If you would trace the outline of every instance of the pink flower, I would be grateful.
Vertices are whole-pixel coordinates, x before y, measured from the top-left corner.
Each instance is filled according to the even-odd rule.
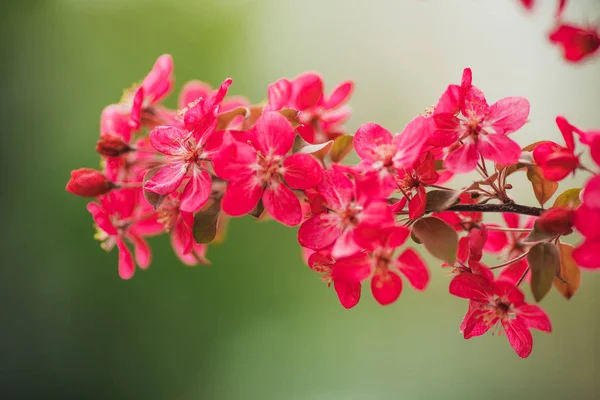
[[[292,226],[302,222],[302,212],[300,203],[292,189],[309,189],[315,187],[321,180],[322,168],[314,158],[307,154],[286,155],[292,150],[294,138],[294,130],[291,124],[277,112],[265,111],[251,131],[241,133],[247,142],[235,140],[231,134],[226,134],[223,146],[213,158],[214,170],[219,177],[229,182],[222,202],[223,211],[232,216],[240,216],[248,213],[254,209],[261,199],[265,208],[274,219],[286,225]]]
[[[586,268],[591,268],[595,269],[600,268],[600,259],[598,256],[598,249],[600,245],[600,176],[595,176],[588,181],[582,195],[583,204],[575,211],[574,224],[575,228],[584,236],[585,240],[572,253],[573,258],[579,266]]]
[[[540,167],[545,178],[554,181],[559,181],[563,179],[571,173],[575,171],[580,165],[578,156],[574,154],[575,148],[575,143],[573,134],[574,128],[564,117],[560,116],[556,118],[556,122],[563,136],[567,147],[563,147],[553,142],[544,142],[535,147],[533,154],[534,159],[536,163]]]
[[[141,126],[142,112],[168,95],[172,88],[174,83],[174,79],[172,74],[173,70],[173,60],[170,55],[166,54],[158,58],[149,74],[145,77],[140,87],[134,93],[129,118],[129,124],[133,129],[137,129]]]
[[[123,279],[129,279],[133,276],[135,269],[135,264],[144,269],[149,266],[151,259],[151,249],[143,237],[156,234],[162,231],[162,225],[157,222],[155,213],[147,206],[143,206],[144,202],[140,202],[141,190],[123,189],[125,190],[114,191],[100,198],[99,203],[93,202],[88,203],[87,208],[91,214],[97,226],[96,238],[102,241],[102,247],[109,252],[116,244],[119,251],[119,262],[118,266],[119,276]],[[134,246],[135,254],[135,263],[127,245],[126,240],[131,242]]]
[[[551,323],[545,312],[538,306],[525,303],[523,293],[511,283],[504,281],[493,281],[481,275],[469,274],[463,274],[455,276],[450,285],[450,293],[456,296],[470,300],[469,309],[461,325],[461,331],[466,339],[484,334],[491,328],[500,323],[511,345],[519,357],[524,358],[528,357],[533,347],[533,338],[529,329],[536,329],[546,332],[551,332]]]
[[[414,175],[419,173],[412,169],[421,157],[423,147],[435,127],[433,119],[418,116],[407,125],[401,134],[394,136],[384,128],[374,123],[369,123],[361,125],[354,136],[354,147],[362,162],[354,168],[358,175],[368,175],[364,181],[369,183],[368,190],[372,190],[371,195],[375,196],[386,197],[397,188],[396,177],[399,176],[404,186],[408,185],[407,190],[418,187],[418,180],[414,180]],[[437,178],[437,172],[428,170],[433,167],[433,157],[427,162],[425,168],[429,171],[420,170],[427,175],[428,183],[434,183]]]
[[[374,225],[393,223],[393,216],[390,208],[382,198],[374,198],[358,190],[350,179],[341,172],[334,170],[328,170],[323,173],[322,183],[317,185],[317,190],[323,205],[323,212],[318,212],[302,224],[298,232],[298,240],[302,246],[315,250],[319,250],[332,246],[332,257],[338,258],[352,255],[360,251],[361,247],[355,242],[356,227],[362,222]]]
[[[273,110],[279,110],[285,108],[290,108],[300,111],[299,119],[304,126],[298,127],[298,131],[305,141],[312,143],[321,143],[333,139],[343,133],[340,126],[350,117],[350,109],[345,104],[351,97],[354,85],[353,81],[346,81],[337,86],[327,98],[324,94],[324,85],[321,77],[314,73],[305,73],[292,80],[282,79],[268,86],[268,94],[269,104]]]
[[[444,166],[451,171],[457,173],[464,173],[474,170],[481,156],[500,164],[509,165],[517,162],[521,153],[520,145],[506,136],[522,127],[525,123],[529,114],[529,102],[521,97],[511,97],[500,100],[493,105],[489,106],[483,93],[477,88],[471,84],[471,72],[467,67],[463,74],[463,82],[460,88],[455,85],[450,86],[440,100],[433,116],[437,129],[429,141],[436,146],[446,148],[447,155],[444,161]]]
[[[361,281],[367,278],[359,275],[350,278],[341,274],[334,272],[337,268],[336,262],[331,255],[331,249],[325,249],[320,251],[314,252],[308,257],[308,266],[314,271],[321,274],[321,280],[329,286],[333,283],[335,291],[341,304],[344,308],[349,309],[355,306],[359,302],[361,293]],[[333,279],[335,275],[337,279]]]
[[[186,130],[171,126],[159,126],[150,132],[150,140],[153,148],[167,156],[168,164],[164,166],[143,185],[145,190],[162,195],[167,195],[179,189],[184,179],[189,178],[183,190],[181,201],[181,210],[188,212],[198,211],[208,201],[212,188],[212,181],[207,169],[206,164],[219,148],[223,137],[215,132],[219,105],[232,81],[228,79],[221,86],[220,90],[213,96],[206,99],[201,99],[185,112],[184,119]]]
[[[385,227],[363,224],[358,227],[355,237],[356,242],[366,250],[355,255],[338,259],[333,272],[333,280],[341,279],[347,282],[358,282],[371,276],[371,290],[374,297],[381,305],[387,305],[396,301],[400,296],[403,284],[399,273],[405,276],[413,287],[420,291],[425,290],[430,278],[428,270],[424,262],[414,250],[409,248],[402,252],[398,257],[394,258],[394,252],[399,246],[403,245],[410,233],[408,229],[398,226],[391,226]]]
[[[457,254],[457,259],[454,265],[445,264],[444,267],[451,266],[452,268],[452,272],[456,274],[470,273],[483,275],[488,278],[493,279],[493,275],[490,269],[481,262],[484,246],[487,242],[488,234],[487,228],[483,224],[478,228],[473,228],[469,231],[469,235],[459,239]]]
[[[596,53],[600,47],[600,33],[596,27],[591,28],[581,27],[575,25],[561,24],[556,27],[549,35],[550,41],[556,45],[562,47],[564,60],[571,62],[579,62]]]

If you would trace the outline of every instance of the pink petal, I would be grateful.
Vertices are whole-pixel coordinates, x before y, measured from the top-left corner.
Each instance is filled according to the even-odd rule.
[[[133,98],[132,105],[130,112],[129,119],[129,124],[131,128],[135,129],[139,129],[141,125],[141,116],[144,97],[144,91],[143,87],[139,87],[136,91]]]
[[[129,143],[131,139],[131,131],[132,129],[129,125],[129,118],[128,114],[123,112],[121,106],[117,104],[113,104],[104,108],[101,115],[101,124],[100,128],[101,134],[116,134],[120,135],[125,143]]]
[[[213,108],[221,104],[227,94],[228,90],[232,83],[232,78],[228,78],[223,81],[217,90],[211,94],[211,95],[208,99],[208,103],[211,108]]]
[[[151,250],[147,242],[140,236],[132,232],[128,232],[128,237],[134,245],[135,263],[141,268],[146,269],[150,265],[151,259]]]
[[[305,221],[300,227],[298,233],[298,240],[301,246],[315,250],[319,250],[327,247],[334,243],[340,236],[342,232],[339,226],[339,215],[322,213],[314,216]]]
[[[579,207],[575,213],[574,221],[574,225],[581,234],[587,238],[600,238],[600,209],[595,209],[590,207],[585,203]]]
[[[178,189],[187,171],[188,165],[187,163],[172,163],[164,166],[151,178],[144,184],[144,189],[161,195],[166,195],[171,193]]]
[[[338,298],[342,306],[347,309],[351,309],[359,302],[361,293],[361,283],[353,283],[341,281],[334,281],[334,288],[338,296]]]
[[[208,84],[200,81],[194,80],[186,83],[181,90],[178,101],[178,108],[182,109],[186,107],[191,103],[195,101],[200,98],[206,98],[210,95],[212,91],[212,87]]]
[[[454,115],[458,113],[460,109],[461,91],[461,87],[456,85],[449,85],[445,92],[441,96],[437,104],[434,109],[434,114],[449,114]]]
[[[390,271],[384,270],[374,275],[371,281],[371,288],[374,298],[382,305],[387,305],[396,301],[400,296],[402,289],[402,280],[398,275]]]
[[[581,244],[573,250],[572,256],[579,267],[585,268],[596,269],[600,269],[600,257],[598,257],[598,250],[600,247],[600,239],[588,239]]]
[[[485,120],[485,125],[491,125],[496,134],[506,134],[514,132],[521,128],[526,123],[530,110],[530,106],[528,100],[522,97],[509,97],[500,100],[490,107]]]
[[[488,159],[500,164],[509,165],[516,163],[519,159],[521,154],[521,149],[518,144],[508,137],[502,134],[490,134],[488,135],[480,135],[478,142],[478,149],[484,158]]]
[[[384,226],[394,222],[394,218],[390,206],[386,202],[382,201],[373,201],[367,205],[365,209],[360,213],[360,222],[367,224],[380,225]]]
[[[575,128],[562,116],[557,116],[556,121],[557,126],[558,126],[565,141],[567,148],[571,150],[575,150],[575,144],[573,132]]]
[[[341,173],[335,170],[327,170],[323,172],[321,183],[317,185],[317,191],[323,198],[326,204],[333,210],[340,210],[345,209],[352,200],[354,196],[354,185],[348,177]]]
[[[171,74],[173,70],[173,60],[170,54],[163,54],[156,61],[151,72],[147,75],[142,84],[145,95],[149,97],[154,102],[165,96],[171,88],[172,84]]]
[[[345,81],[340,84],[334,89],[329,97],[324,104],[324,108],[328,109],[332,109],[336,108],[344,103],[348,101],[353,92],[354,84],[352,81]]]
[[[410,200],[408,204],[409,216],[411,220],[417,219],[425,213],[426,201],[426,192],[424,186],[419,186],[416,192]]]
[[[470,87],[472,84],[472,70],[469,68],[465,68],[462,75],[461,82],[461,87],[466,88]]]
[[[212,188],[211,178],[208,172],[195,168],[192,176],[186,185],[181,198],[180,210],[186,212],[193,212],[197,211],[205,205],[209,198]]]
[[[392,134],[381,126],[374,123],[367,123],[360,126],[356,132],[353,141],[355,150],[361,159],[374,161],[383,160],[384,157],[380,149],[380,146],[389,146],[393,140]]]
[[[533,341],[532,335],[527,326],[518,316],[515,320],[503,320],[502,323],[508,340],[511,345],[519,357],[524,358],[528,357],[532,351]]]
[[[517,310],[518,314],[523,320],[529,328],[537,329],[546,332],[552,332],[551,322],[548,316],[538,305],[534,305],[525,304],[520,306]]]
[[[464,173],[469,172],[475,169],[479,158],[479,152],[476,144],[470,142],[466,142],[450,152],[444,161],[444,167],[455,173]]]
[[[135,266],[130,250],[122,240],[118,238],[116,242],[119,252],[119,261],[118,266],[119,276],[123,279],[130,279],[133,275],[135,270]]]
[[[520,228],[520,215],[515,213],[502,213],[502,216],[506,223],[508,228]]]
[[[263,197],[263,203],[266,210],[274,219],[283,224],[289,226],[294,226],[298,224],[302,221],[302,211],[300,203],[295,194],[287,186],[277,183],[269,186],[265,191]]]
[[[467,314],[463,320],[463,322],[461,325],[461,330],[463,334],[465,339],[471,339],[469,338],[480,336],[486,333],[496,322],[488,321],[484,319],[485,314],[484,310],[476,309]]]
[[[417,252],[410,248],[403,251],[397,259],[399,265],[399,269],[402,274],[404,274],[414,288],[421,291],[427,287],[430,277],[429,272],[426,265]]]
[[[286,79],[281,79],[276,82],[268,86],[268,100],[269,104],[274,111],[280,110],[285,107],[290,105],[290,97],[292,93],[292,85],[290,81]]]
[[[305,73],[295,78],[292,83],[293,84],[294,94],[297,109],[301,111],[305,110],[314,106],[322,99],[323,93],[323,83],[321,77],[313,73]]]
[[[587,206],[594,209],[600,209],[600,176],[595,176],[589,180],[586,184],[585,188],[582,195],[583,203]]]
[[[222,208],[225,213],[231,216],[240,216],[248,213],[254,209],[263,195],[263,188],[251,176],[241,180],[229,181],[222,203]]]
[[[512,283],[506,281],[500,280],[495,283],[495,290],[494,292],[496,295],[505,299],[509,302],[515,305],[515,307],[519,306],[524,303],[525,297],[522,291]]]
[[[219,177],[226,180],[230,180],[240,176],[252,176],[254,172],[251,166],[256,163],[256,152],[246,143],[241,143],[237,141],[227,132],[223,139],[223,145],[220,150],[212,155],[212,161],[215,172]]]
[[[522,259],[503,268],[498,278],[500,280],[506,281],[513,284],[516,284],[525,272],[528,266],[528,262],[524,259]],[[510,256],[513,257],[513,255]]]
[[[361,247],[358,245],[354,239],[355,229],[350,228],[343,231],[341,235],[337,239],[334,244],[331,251],[332,256],[336,259],[343,257],[351,256],[361,251]]]
[[[117,230],[112,224],[110,217],[104,208],[103,208],[98,204],[94,202],[90,202],[87,206],[87,210],[91,213],[95,223],[97,224],[99,228],[103,230],[107,234],[113,236],[117,235]]]
[[[271,111],[267,111],[259,118],[255,126],[256,138],[257,143],[252,144],[265,155],[285,155],[292,149],[294,138],[294,130],[289,121],[278,112]]]
[[[286,158],[283,162],[284,171],[283,177],[287,184],[294,189],[309,189],[318,185],[322,179],[322,168],[318,162],[309,154],[294,154]]]
[[[494,292],[494,285],[495,284],[481,275],[466,273],[455,276],[450,283],[449,290],[451,294],[458,297],[465,298],[484,303],[487,302]]]
[[[423,147],[432,134],[436,131],[436,123],[434,119],[421,116],[418,116],[408,123],[402,132],[393,139],[396,146],[396,152],[393,158],[395,168],[411,168],[421,156]]]
[[[480,117],[484,117],[490,108],[487,103],[486,99],[482,91],[476,87],[472,85],[465,89],[464,96],[464,101],[462,105],[462,114],[468,117],[475,116]]]
[[[158,151],[167,155],[177,155],[184,151],[183,142],[184,138],[188,135],[188,132],[173,126],[159,126],[150,131],[150,144]]]
[[[456,143],[459,137],[461,130],[460,121],[454,114],[448,113],[438,113],[440,114],[435,114],[431,117],[435,124],[435,129],[430,136],[429,141],[433,146],[440,147],[447,147]]]
[[[365,253],[359,253],[351,256],[339,258],[336,263],[332,265],[332,277],[334,281],[355,282],[359,282],[367,279],[371,274],[371,258]]]
[[[488,230],[488,236],[483,249],[487,252],[495,254],[501,252],[508,244],[508,238],[505,232],[500,231]],[[498,225],[494,224],[486,224],[490,227],[498,227]]]
[[[192,226],[187,224],[184,218],[178,218],[171,232],[171,243],[174,250],[177,255],[181,258],[181,256],[186,255],[190,253],[194,242],[192,232]]]

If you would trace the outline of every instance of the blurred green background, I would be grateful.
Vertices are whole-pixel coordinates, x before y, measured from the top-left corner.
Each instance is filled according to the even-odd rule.
[[[600,391],[600,275],[586,272],[580,291],[569,303],[553,291],[543,303],[553,322],[554,334],[535,333],[534,351],[528,360],[518,359],[504,338],[490,335],[465,341],[457,330],[467,303],[447,295],[448,276],[431,260],[432,281],[426,293],[416,293],[407,286],[398,303],[385,308],[375,304],[367,290],[357,308],[347,311],[301,260],[295,232],[271,222],[256,224],[250,217],[233,220],[226,243],[209,249],[212,267],[185,268],[172,253],[166,236],[152,240],[154,256],[151,268],[124,282],[117,277],[117,252],[105,254],[93,238],[92,220],[85,209],[86,201],[63,191],[71,169],[99,165],[94,149],[102,107],[119,99],[122,89],[143,78],[159,54],[172,53],[176,63],[177,88],[193,77],[215,84],[230,76],[235,80],[230,92],[258,101],[266,96],[266,86],[282,76],[291,77],[305,70],[322,71],[329,89],[347,77],[357,81],[349,132],[366,121],[376,121],[393,131],[400,131],[408,120],[436,101],[447,84],[459,81],[463,67],[472,66],[475,82],[492,101],[511,95],[527,96],[532,103],[531,122],[514,137],[524,145],[542,138],[560,140],[553,118],[561,113],[583,128],[600,128],[600,59],[576,66],[565,64],[544,37],[552,22],[553,2],[540,3],[533,14],[526,14],[515,0],[480,1],[468,0],[341,1],[295,0],[163,1],[103,0],[5,1],[0,5],[2,56],[0,81],[2,205],[2,307],[0,395],[7,399],[303,399],[595,399]],[[566,17],[584,21],[600,17],[600,4],[595,0],[572,2]],[[526,181],[518,177],[516,193],[524,203],[536,204]],[[583,183],[580,178],[563,189]],[[176,95],[166,102],[174,107]]]

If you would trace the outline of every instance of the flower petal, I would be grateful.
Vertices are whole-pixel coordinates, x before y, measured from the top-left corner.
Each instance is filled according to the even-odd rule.
[[[334,281],[334,288],[338,296],[339,301],[344,308],[348,309],[352,308],[359,302],[361,293],[361,282],[347,282],[337,280],[339,281]]]
[[[193,212],[197,211],[205,205],[209,198],[212,188],[211,178],[207,171],[200,170],[195,168],[192,176],[184,188],[181,198],[180,210],[186,212]]]
[[[383,160],[383,155],[381,151],[378,151],[381,146],[388,146],[392,144],[393,138],[391,133],[379,125],[374,123],[365,123],[359,127],[354,136],[353,142],[355,150],[361,159],[373,161]]]
[[[449,290],[451,294],[458,297],[465,298],[484,303],[487,302],[494,292],[494,283],[481,275],[466,273],[455,276],[450,283]]]
[[[400,134],[394,137],[394,142],[396,146],[396,152],[393,158],[393,163],[396,168],[408,168],[412,167],[422,154],[423,147],[432,134],[436,131],[436,121],[432,118],[422,116],[418,116],[409,122]]]
[[[283,224],[289,226],[294,226],[298,224],[302,221],[302,211],[300,203],[298,199],[291,189],[284,185],[279,183],[271,184],[265,191],[263,197],[263,203],[265,208],[274,219]]]
[[[294,130],[289,121],[278,112],[272,111],[265,111],[258,120],[254,128],[256,133],[256,143],[252,144],[265,155],[278,155],[282,156],[288,153],[293,148],[294,134]]]
[[[336,108],[344,103],[348,101],[352,94],[354,86],[354,83],[351,81],[344,81],[337,86],[332,92],[328,99],[325,101],[324,108],[327,109],[332,109]]]
[[[215,172],[220,178],[227,180],[231,180],[237,177],[247,175],[253,175],[254,171],[250,166],[256,163],[256,153],[248,143],[242,143],[234,139],[228,131],[223,138],[223,145],[220,150],[212,155],[212,161]]]
[[[314,73],[305,73],[295,78],[292,83],[293,85],[293,95],[295,99],[296,107],[299,111],[303,111],[309,108],[316,106],[323,96],[323,83],[321,77]]]
[[[552,332],[551,322],[547,314],[537,305],[524,304],[517,308],[518,315],[522,318],[529,328],[537,329],[546,332]]]
[[[524,358],[528,357],[532,350],[533,342],[533,338],[527,326],[522,319],[517,316],[517,318],[513,320],[503,320],[502,322],[508,341],[519,357]]]
[[[466,142],[450,152],[444,161],[444,167],[455,173],[464,173],[469,172],[475,169],[479,158],[479,152],[476,144],[470,142]]]
[[[284,78],[283,78],[268,86],[267,93],[268,91],[268,101],[270,106],[272,110],[276,111],[280,110],[285,107],[290,105],[290,97],[292,93],[292,85],[290,81]]]
[[[259,185],[257,183],[254,176],[247,176],[246,178],[229,182],[222,202],[222,208],[225,213],[231,216],[240,216],[248,213],[254,209],[263,195],[263,188]]]
[[[129,249],[126,245],[121,239],[117,238],[116,242],[119,252],[119,261],[118,266],[119,276],[123,279],[130,279],[134,275],[135,267],[131,253]]]
[[[178,189],[187,171],[188,165],[187,163],[174,163],[163,166],[152,178],[145,182],[144,187],[145,190],[162,195],[166,195],[171,193]]]
[[[488,159],[503,165],[510,165],[515,163],[519,160],[521,153],[521,149],[518,144],[508,137],[502,134],[490,134],[488,135],[480,135],[478,142],[478,149],[484,158]]]
[[[485,126],[491,125],[496,134],[506,134],[514,132],[521,128],[526,123],[530,110],[530,105],[527,99],[520,97],[509,97],[500,100],[491,106],[485,120]]]
[[[387,270],[383,270],[374,275],[371,281],[371,290],[376,301],[383,305],[387,305],[396,301],[400,296],[402,289],[402,281],[400,277],[393,272]]]
[[[289,186],[294,189],[309,189],[318,185],[322,179],[322,168],[318,162],[309,154],[294,154],[285,158],[283,162],[284,171],[283,176],[284,179]]]
[[[135,262],[140,268],[145,269],[150,265],[151,259],[151,250],[147,242],[140,236],[132,232],[128,232],[127,235],[128,237],[134,245]]]
[[[342,173],[335,170],[326,170],[323,174],[321,183],[317,185],[317,191],[323,198],[326,204],[332,209],[338,211],[346,208],[347,206],[352,200],[354,196],[354,185],[350,179]]]
[[[334,214],[320,213],[306,220],[300,227],[298,233],[298,240],[301,246],[315,250],[319,250],[327,247],[334,243],[340,236],[342,232],[338,224],[339,222],[339,216]]]
[[[402,252],[397,259],[399,265],[399,269],[402,274],[404,274],[414,288],[421,291],[427,287],[430,277],[426,264],[415,250],[409,248]]]

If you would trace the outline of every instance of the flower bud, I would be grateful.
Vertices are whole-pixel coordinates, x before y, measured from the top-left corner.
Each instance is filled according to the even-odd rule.
[[[109,133],[103,133],[97,143],[96,150],[99,154],[108,157],[118,157],[132,150],[130,146],[126,143],[124,141],[120,135]]]
[[[543,213],[541,217],[536,222],[536,227],[548,233],[554,234],[567,235],[573,232],[572,228],[574,220],[574,210],[560,207],[553,207]]]
[[[107,179],[105,175],[95,169],[82,168],[71,171],[71,178],[67,184],[66,189],[69,192],[82,197],[96,197],[100,195],[105,194],[112,190],[116,186]]]

